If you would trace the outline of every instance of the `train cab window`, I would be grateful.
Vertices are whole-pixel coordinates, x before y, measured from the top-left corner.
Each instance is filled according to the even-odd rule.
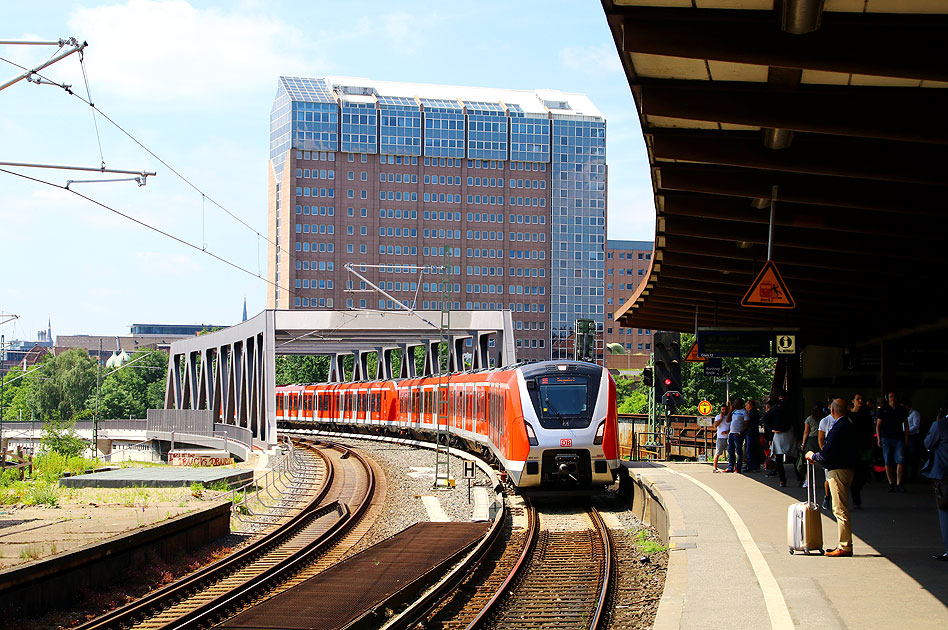
[[[532,400],[540,418],[541,425],[546,428],[579,428],[588,426],[591,418],[591,409],[593,402],[586,375],[550,375],[537,378],[537,387],[530,390]]]

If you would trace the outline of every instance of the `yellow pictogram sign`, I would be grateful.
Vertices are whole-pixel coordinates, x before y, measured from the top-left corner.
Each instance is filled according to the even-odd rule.
[[[695,341],[687,353],[684,360],[687,362],[706,362],[707,358],[698,356],[698,352],[697,341]]]
[[[698,405],[698,410],[700,415],[706,416],[710,415],[713,411],[713,407],[711,403],[706,400],[702,400]]]
[[[787,287],[772,260],[768,260],[741,301],[742,306],[764,308],[795,308],[795,303]]]

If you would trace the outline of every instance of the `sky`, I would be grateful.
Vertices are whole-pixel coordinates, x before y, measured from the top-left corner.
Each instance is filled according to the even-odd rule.
[[[0,40],[54,41],[72,36],[89,47],[41,71],[48,80],[71,87],[73,96],[60,86],[20,82],[0,92],[0,161],[155,171],[143,187],[134,182],[82,183],[77,180],[124,178],[128,175],[3,166],[0,175],[0,252],[6,268],[0,280],[0,323],[13,313],[20,317],[0,326],[7,339],[32,339],[51,322],[53,334],[125,335],[136,322],[229,325],[240,322],[245,297],[250,317],[265,308],[266,228],[269,115],[279,76],[357,76],[380,80],[521,89],[547,88],[587,94],[607,119],[608,239],[653,240],[655,216],[647,158],[633,100],[598,0],[532,0],[475,2],[265,1],[129,0],[125,2],[2,3]],[[0,85],[23,72],[9,61],[31,69],[55,55],[57,47],[0,45]],[[88,99],[115,123],[93,114]]]

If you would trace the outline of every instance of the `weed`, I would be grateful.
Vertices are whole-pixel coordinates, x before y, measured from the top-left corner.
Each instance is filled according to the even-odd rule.
[[[228,483],[224,480],[218,480],[211,485],[210,489],[216,492],[224,492],[230,490]]]
[[[44,547],[42,544],[31,543],[21,549],[19,553],[19,558],[23,560],[35,560],[43,555]]]
[[[660,553],[666,550],[664,546],[660,544],[648,539],[648,530],[642,529],[636,533],[636,544],[640,551],[645,554]]]
[[[54,483],[39,482],[35,482],[27,489],[26,503],[33,505],[47,505],[53,507],[58,506],[60,491],[58,485]]]
[[[191,493],[193,496],[199,499],[203,499],[203,493],[204,487],[202,483],[198,482],[193,482],[190,487]]]

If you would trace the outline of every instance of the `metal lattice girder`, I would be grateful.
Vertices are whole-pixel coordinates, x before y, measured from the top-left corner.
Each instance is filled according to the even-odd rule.
[[[375,352],[382,369],[375,372],[382,378],[415,376],[414,348],[426,347],[426,368],[429,374],[437,374],[438,344],[442,336],[442,330],[425,322],[438,320],[440,311],[420,312],[420,317],[394,311],[340,311],[266,310],[237,326],[171,343],[165,402],[165,409],[207,409],[222,423],[251,430],[256,445],[267,447],[276,444],[275,389],[275,355],[328,355],[331,359],[329,381],[345,381],[344,360],[347,355],[354,357],[354,377],[368,378],[368,354]],[[474,340],[472,369],[515,363],[515,351],[511,315],[509,311],[452,311],[450,325],[444,332],[448,339],[449,371],[462,370],[464,343],[468,338]],[[391,370],[394,350],[400,350],[402,358],[398,376]]]

